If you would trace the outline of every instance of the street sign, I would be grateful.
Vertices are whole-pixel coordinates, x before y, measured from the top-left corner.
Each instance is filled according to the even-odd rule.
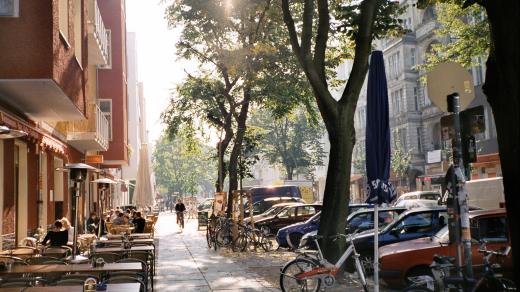
[[[457,92],[460,97],[460,102],[461,110],[465,109],[475,97],[474,87],[471,74],[459,64],[451,62],[446,63],[441,63],[436,65],[427,75],[427,90],[429,99],[444,112],[448,112],[447,96]]]
[[[85,163],[90,164],[102,164],[104,161],[104,159],[103,155],[87,155],[85,158]]]

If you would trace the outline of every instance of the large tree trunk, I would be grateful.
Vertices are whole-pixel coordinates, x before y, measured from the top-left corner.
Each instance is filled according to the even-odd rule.
[[[508,221],[509,231],[511,237],[515,274],[520,276],[520,229],[517,224],[520,220],[520,198],[518,194],[518,181],[520,181],[520,90],[519,86],[520,74],[520,47],[518,37],[520,33],[520,2],[516,0],[490,0],[483,3],[488,15],[491,32],[491,49],[487,64],[486,81],[484,87],[484,91],[493,110],[498,138],[499,148]]]
[[[354,116],[355,104],[353,109],[346,106],[338,106],[339,113],[338,119],[334,124],[334,128],[328,128],[328,134],[331,147],[329,157],[329,161],[323,203],[328,208],[323,208],[320,220],[319,234],[325,237],[320,243],[326,258],[330,261],[335,262],[341,255],[345,247],[345,240],[340,240],[332,241],[326,237],[340,233],[344,235],[345,229],[345,222],[348,215],[348,207],[350,199],[350,186],[351,160],[353,149],[355,143]]]
[[[224,139],[217,144],[217,148],[218,161],[222,163],[222,165],[219,164],[218,175],[216,185],[216,192],[220,192],[224,191],[224,183],[227,173],[225,165],[225,153],[228,147],[233,136],[233,132],[230,126],[228,129],[225,129],[225,134],[226,132]],[[220,144],[219,148],[218,144]]]

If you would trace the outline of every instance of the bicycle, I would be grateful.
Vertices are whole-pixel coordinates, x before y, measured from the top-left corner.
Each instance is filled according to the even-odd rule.
[[[367,283],[364,270],[360,260],[360,256],[357,252],[353,243],[353,237],[350,235],[338,234],[329,238],[335,240],[342,237],[351,244],[337,262],[333,264],[327,261],[323,256],[318,240],[323,238],[323,236],[315,235],[309,236],[307,240],[312,240],[317,248],[317,252],[312,252],[316,255],[311,257],[310,253],[304,252],[295,259],[287,263],[282,269],[280,275],[280,284],[281,290],[285,292],[290,291],[319,291],[322,283],[328,288],[332,287],[335,282],[337,273],[348,258],[352,256],[354,260],[357,273],[365,292],[368,291]],[[306,246],[303,242],[300,246]]]
[[[177,219],[177,223],[181,229],[184,229],[184,215],[185,211],[181,212],[176,212]]]
[[[482,242],[478,253],[483,253],[483,271],[482,276],[478,279],[457,275],[451,275],[451,271],[455,270],[454,262],[454,257],[441,256],[435,255],[431,267],[432,277],[410,277],[409,281],[413,283],[402,291],[411,292],[415,291],[419,292],[446,291],[451,291],[452,289],[475,292],[494,291],[498,292],[517,291],[515,283],[510,280],[503,278],[495,271],[500,265],[490,263],[490,259],[493,255],[498,258],[507,256],[511,249],[509,246],[497,251],[491,251],[486,249],[486,243]]]
[[[272,243],[266,236],[263,232],[258,229],[253,228],[249,225],[238,224],[239,230],[239,234],[235,242],[235,248],[240,251],[244,251],[248,248],[253,248],[255,251],[259,246],[265,251],[271,251],[273,246]]]

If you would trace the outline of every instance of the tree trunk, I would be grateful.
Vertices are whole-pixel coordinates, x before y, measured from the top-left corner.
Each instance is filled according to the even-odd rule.
[[[228,170],[229,174],[229,182],[228,199],[227,214],[228,218],[231,217],[233,204],[232,197],[233,191],[238,189],[238,162],[239,156],[242,151],[242,145],[246,130],[246,126],[248,111],[249,107],[250,93],[248,89],[243,89],[245,90],[243,103],[241,107],[240,113],[236,120],[237,124],[237,128],[235,136],[232,150],[230,155],[229,168]]]
[[[518,0],[498,1],[490,0],[483,3],[488,15],[491,34],[491,48],[487,63],[486,81],[483,89],[492,108],[496,125],[498,140],[508,221],[509,233],[511,238],[515,275],[520,275],[520,229],[517,224],[520,220],[520,200],[517,183],[520,179],[520,92],[518,80],[520,80],[520,47],[518,37],[520,33],[520,4]]]
[[[220,144],[220,148],[219,148],[217,143],[217,150],[218,160],[222,162],[222,165],[219,165],[218,174],[216,185],[216,191],[221,193],[224,189],[224,183],[226,175],[227,174],[224,160],[226,151],[233,136],[233,132],[230,126],[228,129],[225,129],[225,136],[223,140],[219,142]]]
[[[345,247],[345,240],[340,240],[332,241],[326,237],[340,233],[345,234],[345,224],[348,213],[348,207],[350,199],[350,187],[351,161],[353,149],[355,142],[354,117],[354,109],[339,105],[338,106],[339,111],[337,120],[334,128],[327,129],[331,147],[330,149],[329,160],[323,203],[328,208],[323,208],[321,213],[319,234],[325,237],[320,243],[325,256],[329,261],[334,262],[340,257]]]
[[[287,180],[293,180],[293,174],[294,172],[292,167],[288,166],[286,166]]]

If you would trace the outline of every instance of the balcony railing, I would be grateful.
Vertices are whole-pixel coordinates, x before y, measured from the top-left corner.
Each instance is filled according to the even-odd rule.
[[[109,123],[97,104],[90,104],[88,108],[88,119],[81,121],[74,121],[69,123],[68,132],[68,142],[72,145],[81,150],[92,150],[105,151],[108,149],[109,141]]]
[[[99,65],[103,65],[108,62],[109,54],[109,42],[107,32],[96,0],[90,0],[89,11],[89,41],[94,44],[89,44],[89,52],[94,49],[92,57],[92,63]],[[97,52],[96,50],[97,45]]]

